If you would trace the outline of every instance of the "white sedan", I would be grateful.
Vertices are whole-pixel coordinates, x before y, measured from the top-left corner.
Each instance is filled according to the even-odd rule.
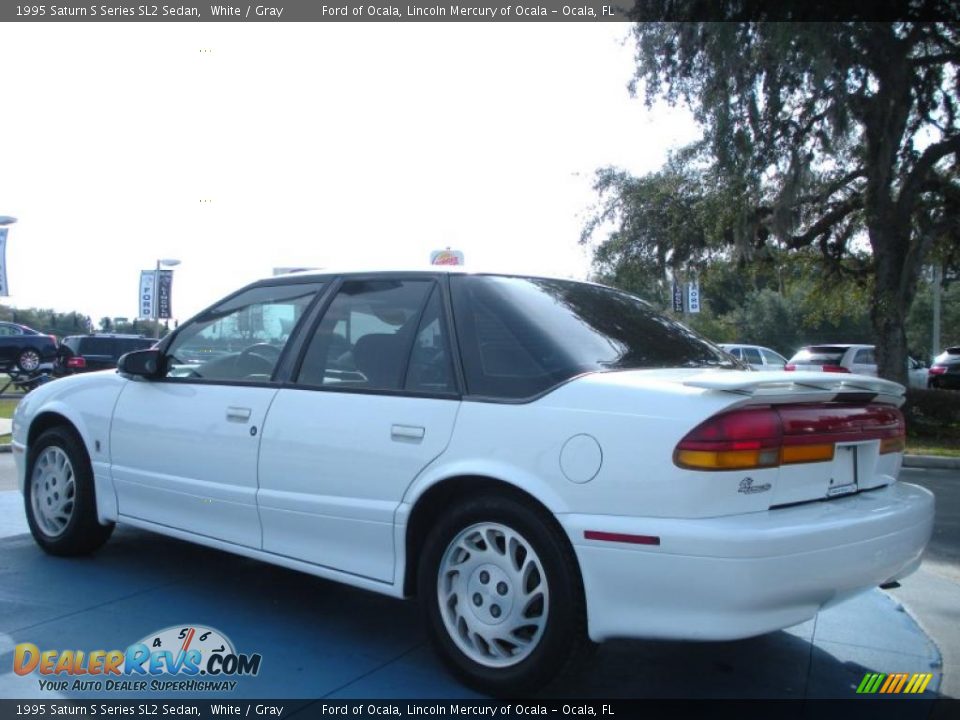
[[[57,555],[89,554],[104,543],[119,522],[398,597],[418,595],[435,646],[457,675],[476,688],[499,694],[526,692],[548,681],[579,655],[585,643],[613,638],[732,639],[762,634],[808,620],[822,608],[915,570],[932,531],[933,497],[924,489],[897,481],[904,446],[903,387],[879,378],[851,375],[739,371],[721,350],[627,293],[589,283],[433,268],[419,272],[309,273],[273,278],[245,287],[182,325],[156,348],[129,353],[115,370],[66,378],[40,387],[21,401],[14,418],[13,444],[29,525],[40,548]]]

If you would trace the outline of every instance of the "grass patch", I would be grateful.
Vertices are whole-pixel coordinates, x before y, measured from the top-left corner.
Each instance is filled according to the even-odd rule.
[[[18,399],[0,399],[0,418],[12,418],[14,412],[19,401]]]
[[[916,455],[927,455],[945,457],[955,457],[960,458],[960,440],[954,439],[940,439],[925,437],[908,437],[906,444],[906,453]]]

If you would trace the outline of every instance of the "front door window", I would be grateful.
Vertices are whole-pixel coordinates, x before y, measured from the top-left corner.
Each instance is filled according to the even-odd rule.
[[[283,349],[301,317],[319,290],[320,284],[303,284],[259,287],[240,293],[204,313],[180,331],[167,351],[167,377],[173,379],[192,379],[249,382],[265,382],[271,379]]]

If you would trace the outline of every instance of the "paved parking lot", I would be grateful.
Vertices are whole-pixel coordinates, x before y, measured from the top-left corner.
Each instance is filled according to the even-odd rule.
[[[19,493],[9,491],[9,455],[0,457],[0,697],[103,697],[103,692],[41,691],[37,675],[21,677],[12,672],[13,646],[30,641],[43,649],[119,649],[172,625],[205,625],[224,632],[240,652],[262,654],[262,670],[257,677],[241,679],[232,696],[250,698],[467,698],[476,696],[447,675],[427,646],[415,603],[394,600],[268,565],[129,528],[119,528],[105,548],[94,557],[68,560],[45,556],[26,533]],[[960,613],[960,586],[947,576],[923,570],[892,595],[876,589],[794,628],[735,643],[622,642],[604,644],[576,677],[544,691],[544,696],[597,698],[662,697],[850,698],[866,672],[934,673],[926,693],[954,694],[942,682],[942,655],[936,643],[901,604],[900,593],[907,593],[915,577],[921,583],[942,582],[937,602],[947,604],[938,617],[949,626],[949,612]],[[119,693],[110,696],[133,697],[150,693]]]

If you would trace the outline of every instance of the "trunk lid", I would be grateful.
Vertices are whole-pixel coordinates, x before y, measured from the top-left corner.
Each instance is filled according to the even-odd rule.
[[[781,434],[777,444],[781,452],[769,502],[771,507],[836,497],[886,485],[895,481],[902,459],[904,428],[903,418],[898,409],[904,400],[904,386],[872,376],[813,372],[801,373],[731,373],[709,372],[681,380],[685,386],[736,396],[738,400],[720,415],[734,415],[765,408],[780,421]]]

